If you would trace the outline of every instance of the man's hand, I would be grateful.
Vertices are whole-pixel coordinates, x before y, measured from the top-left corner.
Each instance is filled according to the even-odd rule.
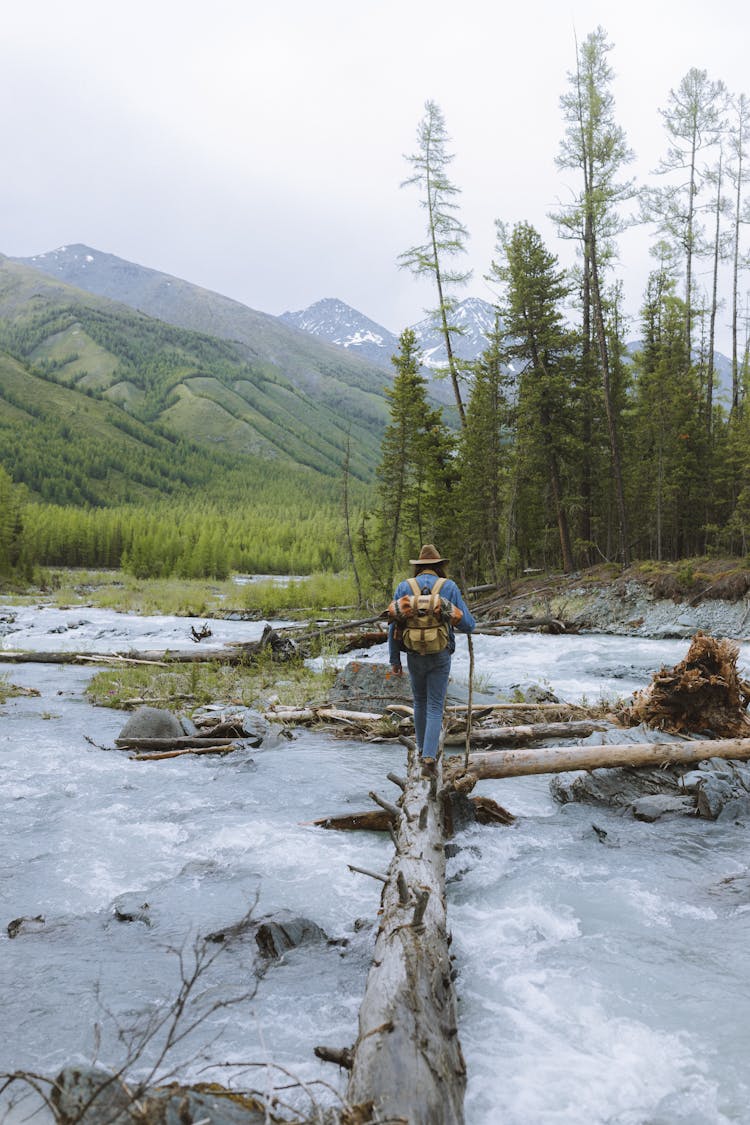
[[[401,664],[396,665],[392,665],[391,670],[393,675],[400,676],[403,674],[403,670]]]

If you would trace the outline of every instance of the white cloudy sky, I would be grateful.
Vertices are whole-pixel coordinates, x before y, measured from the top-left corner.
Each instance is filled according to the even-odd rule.
[[[494,219],[534,222],[555,253],[569,254],[545,216],[569,191],[554,162],[563,129],[558,101],[575,60],[575,44],[601,23],[614,45],[616,115],[638,157],[631,171],[644,180],[666,148],[659,110],[690,67],[700,67],[738,93],[750,93],[750,6],[739,0],[628,0],[526,0],[515,7],[492,0],[133,0],[30,0],[23,4],[5,0],[0,45],[3,171],[0,177],[0,253],[27,256],[77,241],[186,278],[271,313],[303,307],[323,296],[337,296],[395,331],[419,319],[432,294],[394,264],[398,253],[423,237],[416,196],[400,186],[426,98],[443,108],[455,153],[451,178],[462,188],[461,215],[471,234],[472,293],[491,298],[483,278],[494,252]],[[636,313],[649,266],[643,229],[623,239],[621,270],[628,312]]]

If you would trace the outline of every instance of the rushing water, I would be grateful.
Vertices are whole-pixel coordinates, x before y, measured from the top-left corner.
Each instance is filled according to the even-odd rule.
[[[302,945],[256,979],[251,937],[224,945],[196,984],[190,1011],[207,1019],[172,1053],[181,1078],[242,1082],[265,1088],[276,1071],[227,1071],[217,1064],[274,1062],[306,1082],[342,1083],[337,1071],[314,1060],[313,1046],[351,1044],[369,959],[379,896],[377,883],[348,869],[348,863],[383,871],[389,860],[389,842],[379,835],[325,832],[308,824],[316,815],[368,807],[367,790],[389,791],[384,775],[402,761],[402,747],[335,740],[306,731],[219,759],[191,757],[147,764],[90,744],[113,745],[123,714],[91,707],[81,698],[90,670],[68,666],[0,665],[9,680],[40,689],[41,698],[11,698],[0,711],[0,906],[0,982],[5,1028],[0,1070],[26,1067],[51,1075],[65,1062],[91,1060],[98,1040],[103,1063],[124,1057],[123,1031],[166,1009],[180,982],[178,950],[189,972],[194,939],[238,920],[252,907],[256,917],[284,908],[312,919],[340,943]],[[482,790],[519,816],[513,828],[474,828],[458,837],[459,851],[449,862],[449,914],[457,959],[461,1039],[468,1066],[467,1125],[707,1125],[750,1121],[746,1072],[750,1021],[750,971],[745,963],[750,925],[747,823],[682,819],[647,825],[606,810],[554,804],[543,777],[483,783]],[[609,637],[476,637],[476,673],[485,695],[534,679],[572,700],[626,693],[645,684],[651,671],[684,655],[685,642]],[[7,635],[5,647],[66,647],[91,649],[94,631],[112,630],[110,648],[174,646],[191,622],[151,619],[146,646],[143,621],[110,613],[61,634],[45,632],[66,621],[24,610],[24,636]],[[120,922],[113,912],[116,901],[149,905],[143,921]],[[10,940],[8,921],[41,915],[46,921]],[[469,666],[464,642],[459,642],[453,675],[459,689]],[[145,1070],[158,1049],[154,1039],[138,1065]],[[255,626],[241,625],[233,639],[251,639]],[[309,1089],[324,1102],[334,1095],[316,1084]],[[384,659],[379,649],[362,658]]]

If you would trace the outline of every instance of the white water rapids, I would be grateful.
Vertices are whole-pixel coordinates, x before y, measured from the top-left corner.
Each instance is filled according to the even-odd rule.
[[[194,992],[196,1013],[255,990],[235,1005],[216,1009],[170,1056],[180,1078],[265,1087],[292,1081],[278,1070],[226,1070],[220,1063],[275,1063],[307,1083],[321,1079],[344,1091],[338,1070],[313,1058],[315,1044],[351,1045],[372,944],[380,885],[347,868],[347,863],[384,871],[391,846],[382,835],[327,832],[308,825],[318,815],[367,808],[370,788],[390,794],[385,775],[402,762],[402,747],[335,740],[306,731],[219,759],[204,757],[140,763],[88,743],[112,746],[126,716],[87,705],[81,694],[92,670],[76,666],[1,664],[0,675],[41,691],[41,698],[11,698],[0,710],[0,995],[4,1015],[0,1071],[26,1067],[51,1076],[66,1062],[91,1062],[99,1039],[99,1061],[117,1065],[127,1047],[118,1031],[166,1009],[179,984],[178,949],[189,963],[193,939],[237,921],[253,904],[256,917],[284,908],[307,917],[345,945],[308,944],[287,954],[255,982],[252,938],[225,946]],[[448,904],[460,1002],[460,1035],[468,1068],[467,1125],[713,1125],[750,1121],[747,1063],[750,1033],[748,822],[677,819],[650,825],[598,808],[553,803],[544,777],[482,783],[479,789],[519,816],[512,828],[475,827],[457,837],[458,852],[449,862]],[[475,639],[476,671],[483,694],[491,696],[532,678],[569,700],[624,694],[645,685],[652,670],[683,658],[688,642],[621,637],[521,635]],[[2,641],[5,647],[118,651],[133,648],[189,647],[190,619],[139,619],[105,611],[0,608],[0,617],[16,617]],[[150,923],[116,921],[112,904],[129,891],[129,901],[148,902]],[[212,621],[215,642],[257,637],[262,626]],[[12,919],[41,915],[46,920],[11,940],[5,929]],[[460,637],[452,675],[459,689],[467,674],[466,641]],[[335,1097],[325,1086],[311,1085],[310,1092],[324,1103]],[[283,1095],[300,1108],[309,1103],[298,1091]],[[157,1048],[154,1041],[137,1066],[146,1069]],[[361,656],[383,661],[383,648]]]

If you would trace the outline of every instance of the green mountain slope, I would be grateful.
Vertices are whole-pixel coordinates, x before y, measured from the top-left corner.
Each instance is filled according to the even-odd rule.
[[[0,258],[0,346],[16,363],[5,362],[0,373],[0,419],[6,427],[15,409],[53,421],[59,407],[52,390],[67,390],[79,407],[66,406],[66,416],[77,417],[76,448],[69,451],[68,461],[84,460],[86,451],[98,441],[102,417],[117,428],[140,424],[139,441],[157,433],[222,453],[229,463],[249,457],[282,467],[305,466],[329,478],[339,478],[348,442],[352,475],[368,480],[379,455],[380,436],[388,414],[381,372],[377,390],[339,383],[334,375],[319,372],[319,394],[294,381],[268,359],[253,358],[247,345],[172,326],[105,298],[81,291],[7,258]],[[12,460],[3,441],[0,458],[5,465]],[[15,480],[24,479],[15,468],[9,465]],[[95,403],[105,414],[92,413]]]
[[[271,364],[314,399],[334,406],[343,404],[358,413],[368,402],[355,392],[382,397],[383,387],[393,379],[390,373],[383,368],[321,341],[273,316],[252,309],[239,302],[176,277],[134,263],[81,244],[74,244],[34,257],[14,260],[91,293],[122,303],[169,324],[240,343],[251,362]]]

